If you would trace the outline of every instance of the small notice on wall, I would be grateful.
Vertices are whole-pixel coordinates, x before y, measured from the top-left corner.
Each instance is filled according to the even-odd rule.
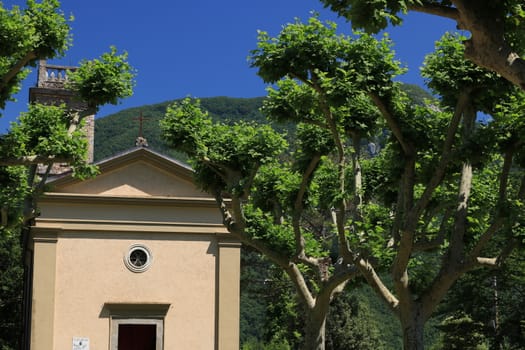
[[[73,339],[73,343],[72,350],[89,350],[89,338],[79,337],[74,337]]]

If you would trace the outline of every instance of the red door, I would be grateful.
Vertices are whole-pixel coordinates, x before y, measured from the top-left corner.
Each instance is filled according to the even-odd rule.
[[[118,350],[156,350],[156,325],[132,324],[120,324],[118,332]]]

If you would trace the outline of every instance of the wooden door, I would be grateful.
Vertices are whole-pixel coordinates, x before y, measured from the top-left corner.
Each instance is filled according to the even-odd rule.
[[[156,350],[156,325],[152,324],[119,324],[118,335],[118,350]]]

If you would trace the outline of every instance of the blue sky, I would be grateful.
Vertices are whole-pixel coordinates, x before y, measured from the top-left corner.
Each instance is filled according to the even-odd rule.
[[[72,24],[73,45],[64,57],[50,62],[67,65],[77,65],[81,60],[98,57],[113,44],[120,51],[127,50],[130,62],[138,72],[134,95],[115,106],[102,106],[96,117],[102,117],[122,109],[161,102],[187,96],[200,97],[226,96],[233,97],[247,97],[264,96],[266,86],[246,60],[250,51],[256,48],[257,30],[265,30],[275,37],[286,23],[293,22],[296,17],[304,21],[310,17],[311,11],[319,11],[321,20],[334,20],[339,24],[338,30],[343,33],[351,33],[349,23],[324,8],[318,0],[268,0],[264,1],[228,0],[175,1],[171,0],[128,1],[120,0],[62,0],[62,9],[66,15],[72,14],[75,18]],[[425,55],[433,50],[434,43],[446,31],[455,30],[455,22],[428,15],[409,13],[403,26],[388,29],[398,58],[410,71],[400,79],[405,82],[422,85],[419,68]],[[16,96],[18,102],[9,102],[0,119],[0,134],[7,130],[10,121],[14,121],[20,112],[27,110],[27,89],[37,83],[33,73],[26,81],[23,90]],[[10,8],[14,5],[24,6],[25,2],[20,0],[12,1],[4,0],[4,7]]]

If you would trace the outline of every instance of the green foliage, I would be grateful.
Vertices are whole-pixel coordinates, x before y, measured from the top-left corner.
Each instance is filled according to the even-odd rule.
[[[136,119],[141,112],[145,118],[143,126],[143,132],[148,141],[150,148],[181,160],[187,160],[187,156],[170,148],[160,136],[159,121],[164,115],[168,106],[179,100],[174,100],[161,103],[122,110],[118,112],[96,120],[95,127],[95,160],[100,160],[122,152],[134,146],[134,142],[138,134],[138,123]],[[242,119],[254,121],[260,124],[269,122],[264,115],[269,114],[263,105],[264,97],[248,98],[214,97],[200,99],[202,109],[208,113],[212,120],[229,124]],[[272,124],[275,129],[288,135],[288,139],[293,142],[294,134],[294,124],[281,122]],[[423,98],[433,97],[420,87],[411,87],[404,84],[401,89],[407,89],[410,96],[422,96],[418,101],[423,102]],[[264,113],[260,111],[261,106]],[[276,116],[272,111],[271,115]]]
[[[495,107],[493,115],[494,122],[490,124],[489,132],[503,152],[510,150],[515,150],[518,154],[518,161],[521,167],[525,166],[525,149],[523,143],[522,138],[525,133],[525,99],[525,95],[521,90],[515,89],[503,99],[498,100],[498,103]]]
[[[330,71],[334,68],[333,56],[339,54],[338,41],[335,37],[336,23],[330,22],[325,27],[316,17],[312,17],[306,25],[299,22],[285,26],[277,38],[271,38],[265,31],[258,31],[258,49],[251,51],[251,65],[258,68],[258,75],[266,82],[272,83],[278,81],[292,71],[293,76],[299,79],[306,80],[310,78],[310,72],[316,69],[323,71]]]
[[[464,60],[465,52],[459,37],[448,35],[439,42],[436,53],[427,56],[424,74],[431,89],[441,97],[440,105],[414,104],[393,80],[402,70],[395,60],[388,39],[380,40],[357,32],[351,39],[337,34],[334,23],[322,24],[315,16],[305,24],[297,22],[287,25],[274,39],[261,31],[257,49],[252,52],[251,62],[265,82],[273,83],[264,111],[276,119],[311,124],[330,132],[312,138],[314,147],[329,146],[323,137],[332,137],[334,149],[309,169],[314,174],[304,187],[316,209],[330,209],[336,223],[340,251],[350,246],[349,255],[359,254],[360,258],[391,269],[395,280],[393,294],[381,293],[390,304],[394,298],[400,302],[396,310],[406,330],[416,315],[419,304],[425,311],[425,322],[446,291],[463,272],[479,266],[478,257],[486,253],[492,256],[504,251],[504,240],[498,240],[490,252],[481,251],[492,236],[509,237],[512,225],[520,238],[522,218],[518,212],[523,202],[522,123],[506,124],[515,118],[504,116],[487,121],[487,125],[475,125],[477,111],[493,113],[499,108],[511,116],[522,114],[516,98],[505,108],[509,93],[516,94],[511,85],[494,74],[481,69]],[[369,30],[378,29],[411,2],[364,1],[345,1],[338,4],[352,7],[352,14],[372,19]],[[359,139],[374,136],[379,110],[391,132],[383,153],[363,165],[364,181],[359,172]],[[376,281],[368,267],[363,273],[378,291],[385,287]],[[493,223],[507,218],[512,220],[499,227]],[[302,157],[304,143],[293,155]],[[379,109],[365,109],[371,100]],[[300,169],[306,169],[307,161],[302,161]],[[370,179],[370,175],[378,175],[380,179]],[[498,232],[491,232],[491,227],[498,227]]]
[[[265,212],[271,212],[276,208],[281,208],[282,211],[289,210],[293,207],[294,201],[300,182],[300,177],[299,173],[292,171],[289,167],[283,166],[277,163],[270,163],[261,167],[255,179],[255,185],[253,191],[253,203],[254,207],[258,208]]]
[[[120,99],[131,96],[133,92],[135,72],[131,66],[127,61],[128,54],[125,52],[118,56],[116,47],[111,47],[110,52],[103,53],[100,59],[84,60],[76,70],[68,73],[68,82],[67,87],[76,93],[80,99],[87,102],[90,107],[95,108],[107,104],[117,104]]]
[[[386,28],[389,24],[396,25],[401,24],[402,20],[398,14],[407,12],[407,5],[415,1],[393,0],[375,0],[371,1],[351,0],[321,0],[326,6],[343,17],[348,19],[352,24],[354,28],[362,28],[369,32],[377,32]]]
[[[167,108],[166,113],[169,117],[166,119],[161,120],[161,128],[163,131],[163,138],[172,146],[177,146],[181,151],[192,155],[196,154],[202,156],[206,156],[207,149],[206,144],[211,136],[209,134],[212,127],[212,122],[207,113],[201,110],[199,100],[192,101],[191,99],[187,98],[178,103],[176,102]]]
[[[20,223],[19,218],[22,211],[22,202],[24,198],[29,192],[29,188],[27,184],[27,173],[25,167],[17,166],[10,167],[0,167],[0,183],[2,186],[0,189],[0,229],[7,229],[7,227],[15,227]]]
[[[0,49],[0,109],[4,109],[6,101],[13,101],[12,96],[20,90],[22,80],[26,77],[29,71],[23,67],[33,66],[39,59],[45,59],[62,56],[70,45],[69,23],[60,9],[60,4],[58,0],[44,0],[39,2],[28,0],[24,9],[14,5],[9,11],[0,2],[0,35],[2,42]]]
[[[443,104],[453,108],[456,104],[461,91],[473,91],[474,103],[477,110],[487,113],[491,113],[494,109],[494,104],[506,96],[513,88],[512,84],[495,73],[477,66],[471,62],[464,59],[464,53],[465,49],[463,43],[467,38],[457,34],[446,33],[440,40],[436,42],[436,50],[425,57],[424,64],[421,70],[421,74],[426,80],[428,87],[436,94],[441,95]]]
[[[442,342],[443,346],[443,350],[463,349],[468,350],[481,350],[488,349],[483,332],[484,325],[474,321],[467,315],[460,313],[447,317],[438,327],[444,332],[444,338]]]
[[[2,150],[7,154],[17,157],[23,156],[40,155],[46,157],[55,157],[61,159],[67,159],[71,158],[73,162],[77,162],[83,159],[86,154],[87,143],[81,131],[77,130],[71,134],[68,133],[69,125],[73,115],[67,111],[65,105],[57,106],[52,106],[37,104],[30,104],[28,112],[22,113],[19,119],[19,123],[13,123],[11,127],[10,133],[5,136],[5,143]]]
[[[0,150],[5,158],[28,159],[35,157],[47,158],[46,164],[55,159],[61,162],[69,162],[78,177],[83,178],[94,175],[98,172],[95,167],[86,163],[87,155],[87,141],[82,130],[78,128],[73,131],[69,130],[72,119],[76,118],[76,114],[66,109],[65,105],[56,106],[37,104],[30,104],[29,111],[21,114],[17,123],[13,123],[9,133],[0,138]]]
[[[393,148],[391,144],[387,144],[389,145],[373,158],[367,159],[362,162],[363,173],[367,180],[364,184],[364,193],[367,199],[373,199],[379,203],[381,203],[386,207],[391,207],[395,202],[397,198],[398,183],[396,181],[402,172],[402,163],[395,160],[399,158],[399,150]]]
[[[288,346],[292,349],[300,348],[304,338],[303,332],[305,313],[297,299],[297,295],[290,281],[281,269],[272,268],[270,278],[267,283],[269,289],[273,290],[269,294],[270,298],[268,306],[265,327],[266,334],[265,337],[270,344],[280,344]]]
[[[244,245],[241,250],[240,300],[240,345],[248,343],[256,343],[264,340],[265,334],[265,327],[268,305],[271,300],[270,294],[272,293],[267,283],[271,277],[271,263],[266,260],[257,253],[251,250]]]
[[[296,349],[300,338],[301,320],[298,314],[296,298],[293,291],[293,287],[288,279],[266,259],[258,253],[243,245],[241,256],[241,345],[241,349]]]
[[[249,206],[245,208],[246,221],[248,226],[246,232],[249,237],[255,240],[264,240],[272,250],[280,253],[286,256],[292,256],[295,250],[294,247],[293,228],[289,225],[277,225],[273,224],[273,219],[271,215],[265,213],[260,209]]]
[[[286,340],[273,340],[269,343],[268,344],[258,341],[255,339],[250,339],[249,341],[244,343],[241,349],[244,350],[291,350],[290,346]]]
[[[356,95],[351,93],[359,88],[365,91],[373,91],[383,94],[391,88],[391,79],[403,72],[391,49],[391,44],[387,37],[378,41],[373,37],[363,33],[354,33],[355,38],[342,35],[336,35],[336,24],[331,22],[324,24],[316,17],[311,17],[306,25],[298,21],[284,27],[280,34],[275,38],[270,38],[266,32],[259,32],[258,43],[258,49],[251,51],[251,66],[259,69],[257,73],[265,82],[274,83],[286,77],[299,80],[308,85],[317,85],[323,88],[323,94],[329,105],[340,106],[345,105]],[[285,92],[290,94],[287,88]]]
[[[298,84],[292,79],[285,79],[277,81],[276,86],[279,88],[268,87],[268,98],[263,101],[263,105],[261,110],[267,118],[279,122],[298,121],[309,122],[313,124],[318,124],[322,123],[322,114],[321,107],[317,102],[316,95],[308,86]]]
[[[501,268],[494,271],[478,270],[461,278],[451,291],[438,312],[443,315],[452,314],[457,311],[457,306],[461,304],[461,310],[470,318],[472,323],[486,325],[478,328],[478,332],[491,344],[491,348],[497,348],[499,344],[504,344],[503,349],[521,349],[525,344],[525,330],[522,325],[525,319],[523,312],[525,305],[525,261],[519,251],[512,254]]]
[[[525,31],[523,26],[525,15],[524,7],[521,0],[497,1],[480,1],[420,0],[320,0],[324,5],[350,21],[353,28],[363,29],[371,34],[387,28],[390,24],[395,25],[402,23],[403,18],[409,11],[429,14],[456,21],[459,29],[469,31],[473,37],[465,41],[468,51],[466,56],[481,67],[489,67],[519,86],[523,84],[520,77],[523,73],[520,68],[509,71],[505,56],[520,60],[525,48],[524,35]],[[508,50],[513,53],[501,55],[501,52]]]
[[[370,305],[368,305],[358,298],[355,293],[345,292],[333,301],[330,307],[330,316],[327,321],[327,335],[326,350],[337,350],[341,349],[352,350],[379,350],[388,349],[382,337],[379,324],[378,319],[373,317],[370,310]]]
[[[23,269],[20,263],[22,259],[22,254],[18,236],[19,229],[18,225],[9,229],[0,226],[0,349],[5,350],[13,350],[18,349],[21,326],[22,310],[21,312],[22,298],[21,292],[23,288]]]
[[[176,102],[167,110],[165,118],[161,122],[163,137],[172,146],[192,157],[192,163],[196,171],[196,180],[201,187],[211,193],[224,190],[243,193],[245,184],[260,166],[271,161],[283,150],[286,145],[285,139],[268,125],[259,125],[242,121],[229,125],[221,123],[213,123],[206,113],[201,111],[199,101],[193,101],[188,98],[180,102]]]
[[[365,256],[371,255],[379,262],[378,266],[389,266],[395,256],[395,252],[391,249],[387,249],[389,239],[392,226],[392,219],[388,208],[374,203],[368,203],[361,206],[362,217],[359,221],[350,219],[347,223],[349,228],[348,233],[348,241],[352,248],[360,252]]]

